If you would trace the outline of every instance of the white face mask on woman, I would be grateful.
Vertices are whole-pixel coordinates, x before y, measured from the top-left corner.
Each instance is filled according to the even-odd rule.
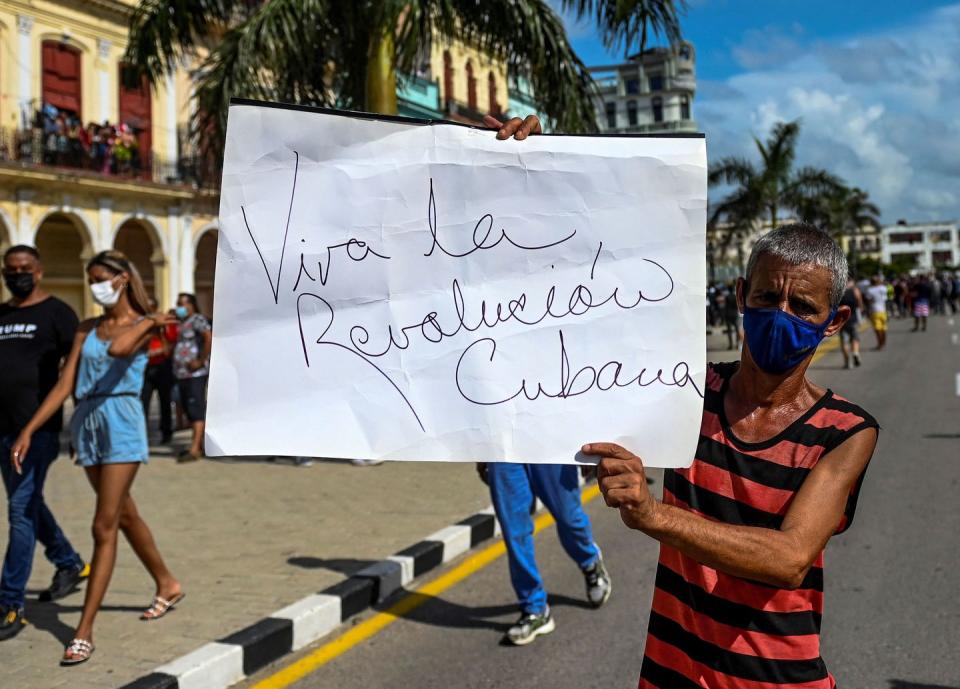
[[[113,280],[109,279],[91,284],[90,287],[94,301],[104,307],[110,307],[115,306],[118,302],[123,289],[123,285],[117,288],[113,288]]]

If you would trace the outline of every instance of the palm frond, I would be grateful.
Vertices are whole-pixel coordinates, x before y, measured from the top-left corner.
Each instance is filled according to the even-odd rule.
[[[713,185],[721,183],[747,185],[752,184],[758,175],[757,171],[752,163],[744,158],[734,157],[726,157],[711,166],[708,175],[708,184]]]
[[[782,193],[788,203],[800,198],[815,196],[828,196],[842,194],[846,189],[841,179],[837,176],[825,170],[809,166],[799,169],[788,178],[787,183],[783,188]]]
[[[185,56],[194,55],[197,47],[209,44],[216,35],[228,29],[230,24],[250,15],[253,9],[251,0],[142,0],[136,8],[131,20],[129,42],[123,61],[134,67],[152,83],[158,83],[179,64]]]
[[[775,125],[761,151],[768,177],[775,181],[777,187],[784,187],[795,159],[797,141],[799,134],[799,121],[781,122]]]
[[[226,130],[226,118],[231,96],[317,105],[333,105],[335,88],[330,67],[334,56],[327,50],[332,44],[329,39],[337,30],[328,18],[333,16],[328,7],[337,3],[324,0],[273,0],[261,5],[258,10],[241,23],[226,31],[219,43],[202,66],[195,72],[197,109],[192,125],[194,138],[203,139],[211,151],[221,144]],[[302,13],[308,13],[315,20],[308,22],[302,21]]]
[[[680,18],[686,11],[687,5],[686,0],[564,0],[562,5],[565,10],[573,10],[579,19],[591,17],[600,31],[601,40],[608,50],[617,51],[622,47],[627,53],[634,51],[641,52],[647,48],[647,40],[651,35],[665,38],[670,45],[682,40]]]

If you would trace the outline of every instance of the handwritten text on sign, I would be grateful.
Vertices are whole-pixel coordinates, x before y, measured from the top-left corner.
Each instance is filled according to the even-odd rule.
[[[653,466],[684,466],[690,463],[699,428],[705,363],[704,329],[706,164],[702,137],[633,138],[541,136],[522,141],[497,141],[492,132],[451,125],[427,125],[243,103],[231,106],[222,186],[207,450],[213,454],[259,454],[465,461],[573,462],[583,442],[607,440],[625,444]]]

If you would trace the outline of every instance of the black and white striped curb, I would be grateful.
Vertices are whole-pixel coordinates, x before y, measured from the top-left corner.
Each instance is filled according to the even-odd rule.
[[[500,528],[491,506],[455,524],[440,530],[417,543],[367,567],[346,579],[316,594],[312,594],[233,634],[205,645],[120,688],[125,689],[225,689],[285,655],[309,645],[333,631],[350,618],[382,602],[417,578],[467,552],[482,543],[500,535]],[[535,510],[540,511],[543,505],[537,500]]]

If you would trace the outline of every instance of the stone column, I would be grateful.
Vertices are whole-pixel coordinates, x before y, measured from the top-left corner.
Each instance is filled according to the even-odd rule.
[[[31,226],[30,205],[35,193],[33,190],[22,189],[17,191],[17,208],[16,227],[11,228],[12,235],[11,240],[11,244],[24,244],[36,246],[36,242],[35,229]]]
[[[181,216],[181,207],[169,207],[168,212],[168,220],[170,279],[168,285],[169,292],[168,296],[172,304],[176,302],[177,293],[184,291],[192,291],[193,281],[193,262],[189,259],[192,255],[189,233],[189,224],[191,220],[189,216]]]
[[[172,176],[177,176],[178,156],[177,120],[176,80],[173,72],[167,74],[165,82],[165,103],[166,137],[164,154],[166,166],[165,174]]]
[[[162,250],[164,262],[164,279],[162,287],[158,285],[156,295],[162,310],[166,310],[175,306],[175,301],[178,290],[179,274],[179,218],[171,219],[168,208],[168,215],[167,224],[162,235]]]
[[[97,66],[98,94],[99,104],[98,111],[99,122],[111,120],[111,102],[109,66],[109,59],[111,47],[111,41],[104,39],[97,39]]]
[[[102,197],[98,199],[98,215],[97,236],[94,240],[96,251],[105,250],[112,248],[113,241],[112,232],[112,217],[113,199],[108,197]]]
[[[181,289],[178,291],[195,293],[195,279],[196,253],[192,229],[193,219],[192,214],[188,212],[183,217],[182,221],[181,238],[181,252],[180,256],[181,268]]]
[[[25,113],[28,124],[32,114],[32,110],[41,104],[33,102],[33,67],[34,63],[31,37],[34,21],[34,17],[23,15],[17,15],[18,33],[18,47],[17,56],[19,84],[18,101],[18,127],[23,127]]]

